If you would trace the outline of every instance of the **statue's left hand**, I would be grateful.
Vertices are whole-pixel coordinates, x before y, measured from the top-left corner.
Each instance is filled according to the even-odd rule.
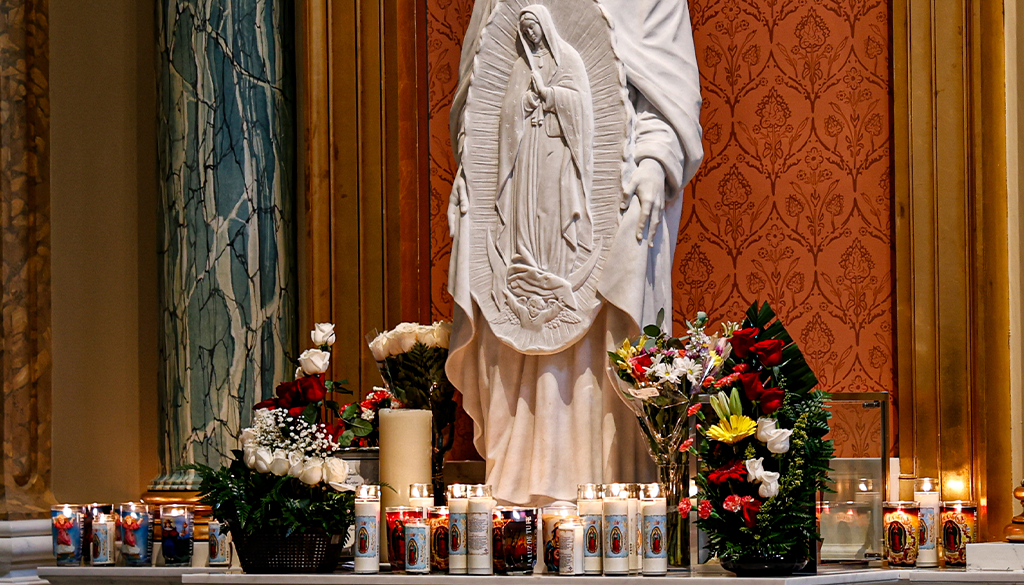
[[[468,187],[466,183],[464,172],[461,164],[456,173],[453,183],[447,214],[449,223],[450,235],[454,239],[458,233],[461,217],[468,213],[469,207]]]
[[[656,159],[644,158],[638,165],[625,189],[623,202],[621,206],[623,210],[627,208],[633,195],[639,200],[641,211],[636,233],[638,242],[643,241],[644,227],[650,224],[648,239],[649,245],[653,247],[657,230],[660,223],[666,196],[666,178],[664,168]]]

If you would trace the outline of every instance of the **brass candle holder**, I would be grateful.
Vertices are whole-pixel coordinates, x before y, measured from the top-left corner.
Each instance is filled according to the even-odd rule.
[[[1013,517],[1011,523],[1004,528],[1004,536],[1007,541],[1012,542],[1024,542],[1024,513]],[[1021,485],[1014,489],[1013,495],[1024,507],[1024,480]]]

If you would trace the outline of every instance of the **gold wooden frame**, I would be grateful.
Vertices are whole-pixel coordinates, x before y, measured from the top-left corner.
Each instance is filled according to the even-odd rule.
[[[893,0],[894,173],[896,238],[898,419],[901,478],[939,476],[946,499],[974,498],[980,502],[982,539],[1001,539],[1001,528],[1012,515],[1010,444],[1009,329],[1004,67],[1002,2],[983,0]]]

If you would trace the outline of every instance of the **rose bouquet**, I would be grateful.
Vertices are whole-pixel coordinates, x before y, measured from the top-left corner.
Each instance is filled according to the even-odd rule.
[[[396,400],[402,408],[426,409],[432,411],[432,469],[434,493],[443,493],[443,461],[454,440],[456,405],[454,398],[454,388],[448,380],[445,370],[451,333],[451,323],[438,322],[431,325],[421,325],[413,323],[403,323],[391,330],[377,335],[369,341],[370,349],[377,363],[387,390],[392,395],[392,408]]]
[[[669,533],[668,548],[669,563],[676,567],[688,564],[688,530],[685,522],[690,510],[690,501],[682,484],[687,468],[684,453],[692,443],[691,439],[683,440],[689,429],[689,420],[699,409],[699,393],[705,382],[712,382],[730,352],[730,346],[726,338],[735,327],[725,324],[723,336],[706,334],[705,328],[708,322],[707,314],[700,312],[694,322],[688,322],[686,338],[676,338],[662,331],[664,311],[658,314],[657,324],[646,326],[638,338],[625,340],[621,347],[609,354],[612,369],[619,380],[619,396],[635,414],[645,438],[649,453],[659,467],[659,481],[667,486],[667,501],[670,511],[668,522]]]
[[[833,443],[822,438],[829,432],[828,396],[816,388],[817,380],[798,348],[768,304],[753,304],[741,329],[731,332],[732,352],[721,375],[712,385],[711,405],[714,418],[698,412],[700,439],[696,448],[703,463],[697,480],[700,493],[698,508],[699,525],[708,535],[708,548],[731,571],[748,575],[756,565],[759,575],[790,573],[802,567],[811,555],[813,542],[820,538],[816,529],[815,506],[817,492],[828,489],[829,462],[833,454]]]

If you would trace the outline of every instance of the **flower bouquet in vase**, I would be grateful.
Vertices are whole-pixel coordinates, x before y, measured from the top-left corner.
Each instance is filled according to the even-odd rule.
[[[688,476],[687,452],[691,449],[693,440],[688,438],[689,421],[700,409],[699,392],[705,381],[712,381],[731,351],[728,342],[724,337],[706,334],[707,315],[701,312],[693,323],[687,322],[688,332],[685,338],[672,337],[662,330],[664,311],[660,311],[656,324],[646,326],[638,338],[625,340],[620,348],[609,353],[612,370],[619,381],[619,395],[636,416],[646,440],[646,445],[659,470],[659,482],[665,485],[668,510],[668,561],[671,566],[687,566],[689,562],[689,529],[688,520],[691,504],[684,481]]]
[[[345,461],[333,456],[339,449],[338,440],[345,431],[342,424],[328,424],[323,420],[326,411],[338,412],[338,404],[330,398],[333,393],[350,393],[337,382],[325,380],[334,339],[333,324],[318,324],[311,336],[318,347],[300,354],[295,380],[278,385],[275,396],[255,405],[252,426],[241,431],[239,450],[232,451],[233,461],[217,470],[201,464],[187,466],[202,478],[200,501],[212,508],[212,517],[228,526],[237,548],[243,569],[248,573],[334,572],[342,551],[345,536],[354,519],[354,486],[349,484],[349,468]]]
[[[732,352],[710,398],[714,416],[700,414],[698,450],[702,464],[697,481],[699,490],[698,525],[708,534],[708,551],[719,558],[726,569],[744,576],[788,575],[804,567],[813,553],[813,545],[818,539],[815,502],[819,491],[828,491],[829,462],[834,452],[832,441],[823,439],[829,431],[828,395],[817,389],[817,380],[797,347],[769,305],[753,303],[741,328],[731,333]]]
[[[370,350],[377,363],[387,390],[392,395],[391,408],[405,408],[430,410],[432,414],[432,448],[431,463],[434,494],[444,494],[443,467],[445,455],[451,448],[454,440],[457,403],[454,398],[454,388],[448,379],[445,370],[451,333],[451,324],[447,322],[437,322],[432,325],[421,325],[413,323],[403,323],[391,330],[377,335],[369,341]]]

